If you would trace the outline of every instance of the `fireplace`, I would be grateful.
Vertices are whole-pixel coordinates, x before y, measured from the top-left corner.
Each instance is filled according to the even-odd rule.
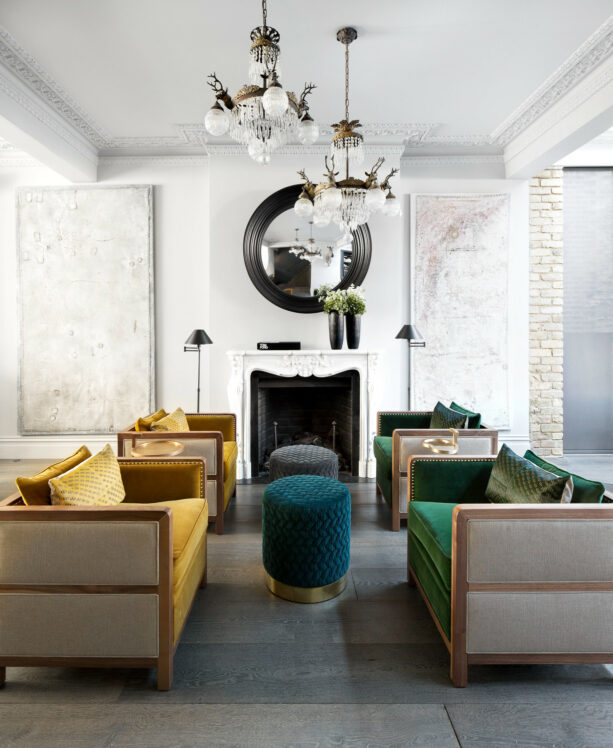
[[[335,450],[339,457],[339,468],[342,473],[354,476],[359,474],[360,424],[360,389],[359,373],[354,370],[343,371],[326,377],[310,376],[300,376],[286,377],[259,370],[251,372],[250,390],[251,414],[251,476],[267,474],[270,453],[276,448],[293,444],[313,444]]]

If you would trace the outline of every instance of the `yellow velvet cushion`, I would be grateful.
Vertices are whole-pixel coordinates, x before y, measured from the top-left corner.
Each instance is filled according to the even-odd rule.
[[[224,441],[223,448],[224,482],[231,473],[233,465],[236,463],[238,452],[237,443],[234,441]]]
[[[173,526],[172,546],[173,556],[173,623],[174,633],[173,640],[176,645],[185,623],[195,595],[206,569],[207,558],[206,553],[206,546],[208,523],[208,507],[206,499],[188,498],[176,500],[148,503],[147,506],[167,506],[172,510]],[[142,507],[142,504],[130,504],[131,506]]]
[[[181,408],[177,408],[175,411],[161,419],[154,422],[151,426],[151,431],[183,432],[186,432],[190,430],[188,422],[185,413]]]
[[[82,506],[102,506],[115,505],[121,503],[125,497],[125,492],[118,461],[108,443],[102,451],[60,476],[49,480],[51,503],[55,505]]]
[[[189,414],[187,418],[189,425],[191,431],[221,431],[224,440],[235,441],[236,439],[235,418],[233,414],[225,414]]]
[[[25,504],[31,506],[47,505],[51,503],[49,483],[50,479],[57,477],[76,466],[91,456],[91,452],[86,446],[82,446],[75,453],[61,461],[49,466],[33,477],[17,477],[16,484]]]
[[[151,427],[153,423],[160,420],[168,415],[164,409],[157,410],[158,411],[143,418],[138,419],[135,425],[135,430],[138,432],[151,430]]]

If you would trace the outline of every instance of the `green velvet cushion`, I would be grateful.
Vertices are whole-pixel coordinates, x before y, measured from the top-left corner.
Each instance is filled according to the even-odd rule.
[[[417,537],[409,532],[409,550],[411,567],[435,615],[448,639],[451,635],[451,596],[450,591],[446,589],[433,562]]]
[[[392,451],[393,437],[389,436],[375,436],[373,444],[373,450],[376,462],[376,480],[387,503],[391,505],[392,497]]]
[[[395,429],[406,429],[429,428],[431,413],[424,414],[410,413],[383,413],[379,414],[379,427],[380,435],[391,437]]]
[[[454,410],[464,414],[468,417],[466,428],[473,429],[479,429],[481,425],[481,414],[469,410],[459,405],[452,401],[449,407]]]
[[[409,505],[408,524],[411,535],[416,536],[432,561],[446,589],[451,591],[451,558],[452,536],[452,515],[456,503],[436,503],[411,501]]]
[[[568,478],[556,476],[515,453],[504,443],[495,462],[486,491],[487,498],[493,503],[560,503]]]
[[[447,407],[439,401],[434,408],[430,422],[429,428],[434,429],[464,428],[466,422],[467,416],[464,414]]]
[[[605,488],[603,484],[598,482],[589,480],[575,474],[565,471],[559,467],[544,460],[529,449],[524,453],[524,458],[541,468],[556,475],[567,478],[572,476],[574,487],[572,497],[572,503],[601,503],[603,498]]]
[[[441,460],[418,460],[413,463],[412,468],[413,484],[412,482],[413,499],[422,502],[442,502],[452,500],[458,503],[487,503],[485,493],[494,462],[493,458],[485,457],[481,459],[467,459],[457,458]]]

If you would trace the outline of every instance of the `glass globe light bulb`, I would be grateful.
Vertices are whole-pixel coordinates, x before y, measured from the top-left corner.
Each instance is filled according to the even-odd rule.
[[[332,211],[341,206],[342,198],[342,191],[336,187],[329,187],[323,191],[321,195],[323,206],[326,210]]]
[[[249,144],[247,150],[248,154],[252,159],[257,161],[264,151],[264,144],[259,139],[253,139]]]
[[[319,128],[316,122],[307,114],[306,114],[300,122],[299,121],[297,134],[300,143],[304,145],[314,144],[319,136]]]
[[[287,94],[279,84],[271,84],[262,97],[262,102],[264,109],[269,116],[280,116],[285,113],[289,105],[289,100]]]
[[[326,227],[330,222],[331,218],[329,214],[324,212],[319,212],[315,211],[313,218],[313,223],[316,227],[321,228]]]
[[[401,213],[401,207],[399,202],[397,198],[393,197],[387,197],[382,209],[384,214],[389,217],[398,217]]]
[[[270,164],[271,160],[271,156],[268,152],[264,151],[258,155],[255,159],[257,163],[264,165],[266,165]]]
[[[372,211],[376,211],[382,209],[386,201],[385,193],[378,186],[370,189],[366,192],[365,199],[365,204],[368,209]]]
[[[230,124],[230,119],[227,112],[226,112],[217,101],[209,110],[205,116],[204,121],[206,130],[213,136],[219,136],[223,135],[228,131]]]
[[[313,205],[310,199],[306,197],[300,197],[296,202],[294,206],[294,210],[296,214],[300,217],[309,218],[313,215],[314,209]]]

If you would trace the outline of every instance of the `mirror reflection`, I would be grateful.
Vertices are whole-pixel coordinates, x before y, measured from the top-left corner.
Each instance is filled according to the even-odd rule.
[[[326,226],[317,226],[310,220],[299,218],[293,210],[289,210],[276,217],[266,231],[261,248],[263,266],[271,282],[280,290],[290,295],[306,297],[316,296],[317,289],[324,284],[335,287],[341,282],[351,266],[352,256],[352,234],[341,231],[338,226],[331,223]]]

